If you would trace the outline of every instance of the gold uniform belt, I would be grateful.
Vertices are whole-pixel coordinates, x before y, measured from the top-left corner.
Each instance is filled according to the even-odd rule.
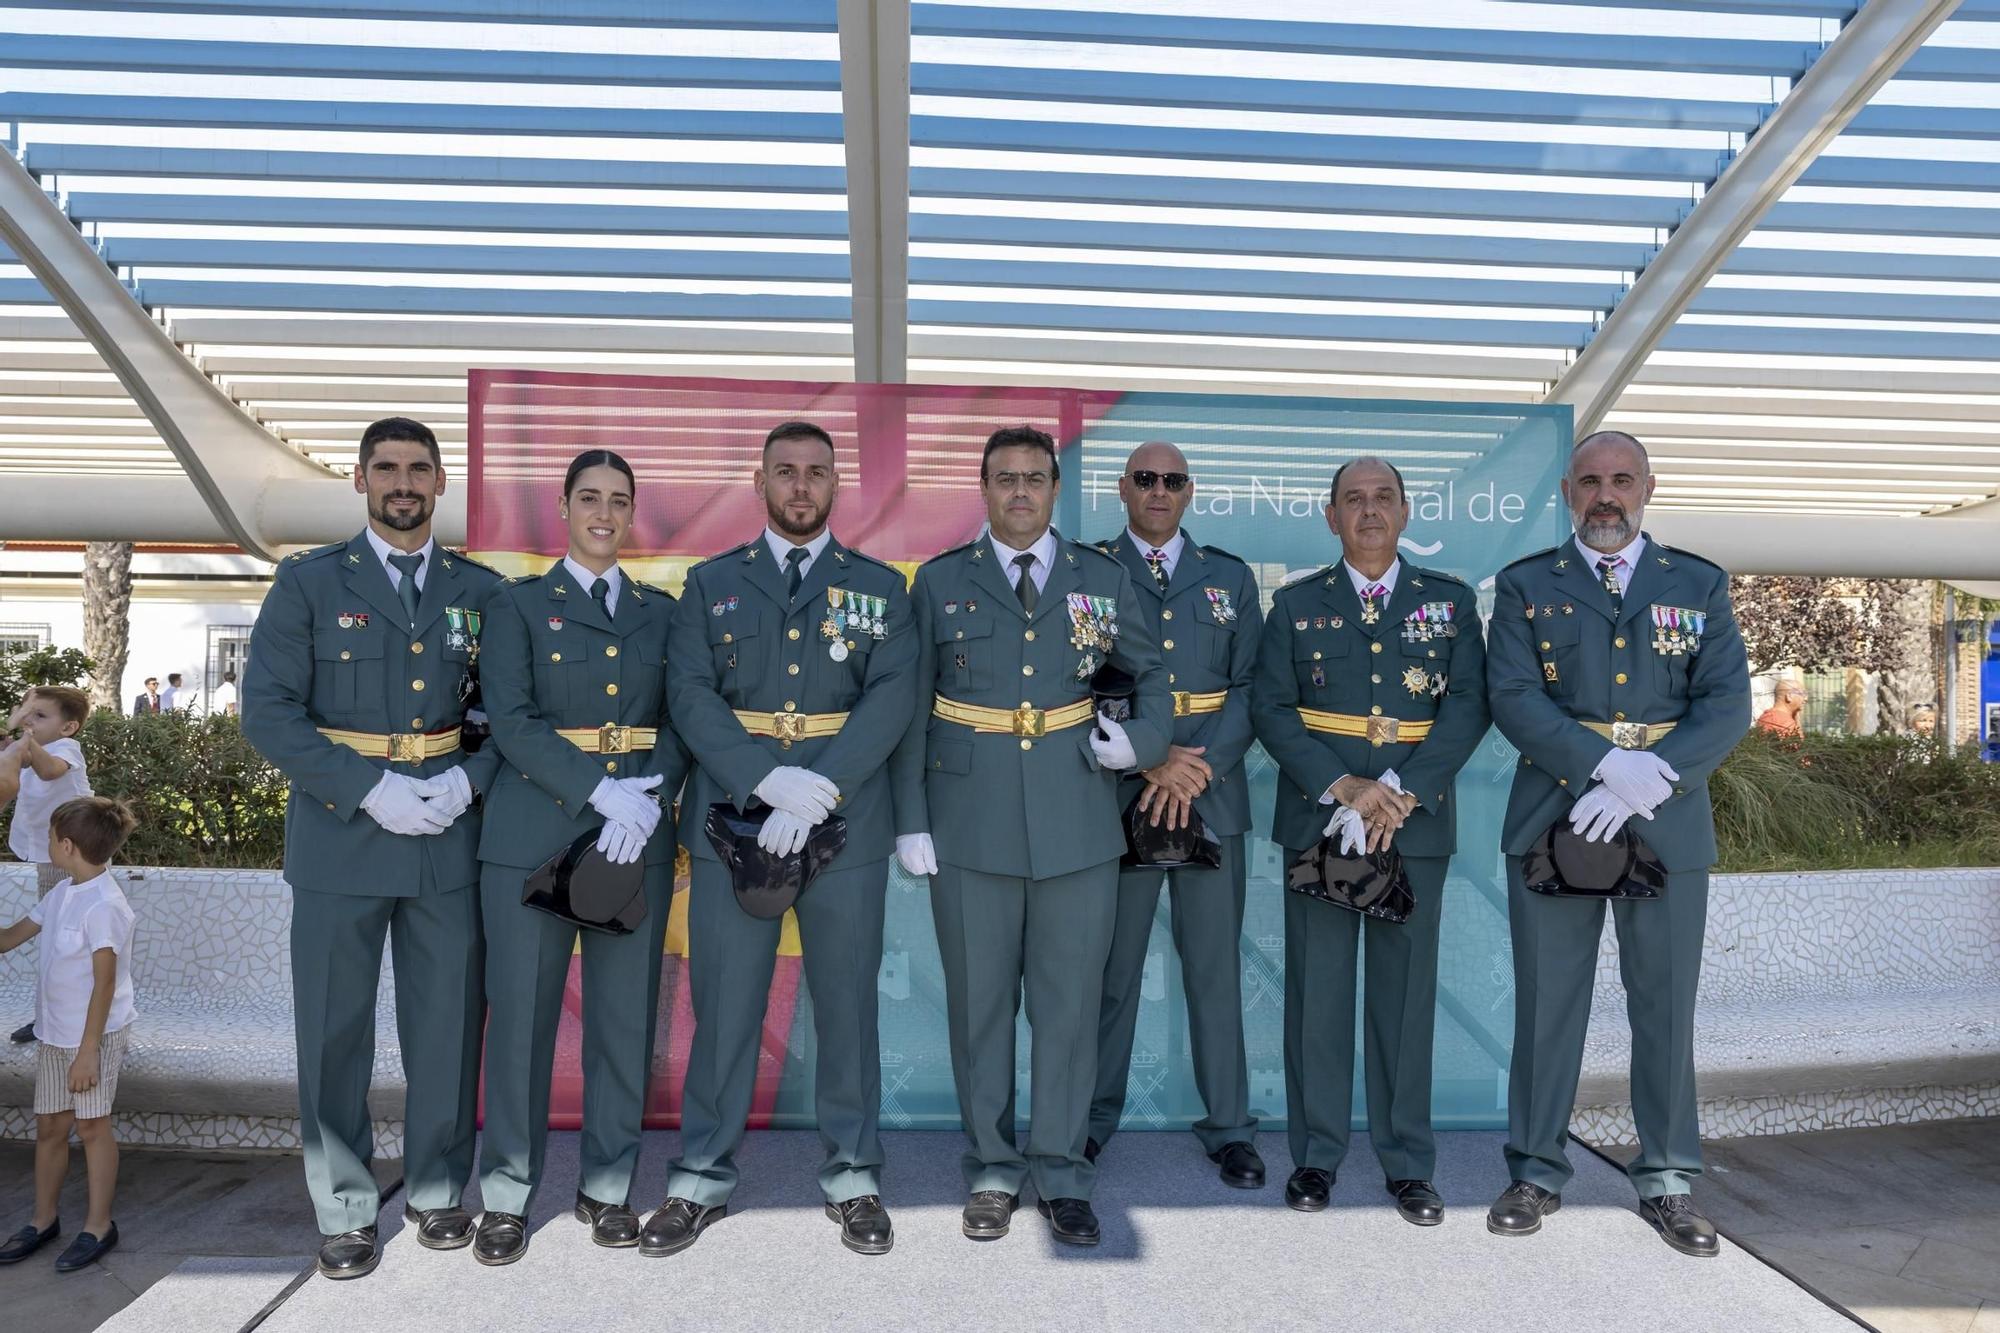
[[[774,713],[733,710],[735,717],[749,735],[777,738],[785,749],[797,741],[836,735],[849,718],[849,713],[808,714],[789,712]]]
[[[459,751],[461,743],[460,730],[455,728],[427,733],[374,733],[317,727],[319,734],[336,744],[348,747],[367,757],[387,760],[392,763],[420,763],[427,759]]]
[[[993,734],[1009,734],[1024,738],[1032,738],[1084,724],[1093,718],[1095,709],[1091,700],[1085,699],[1051,709],[1040,709],[1024,704],[1016,708],[996,708],[967,704],[938,695],[934,697],[932,715],[944,720],[968,726],[978,733]]]
[[[1428,736],[1433,724],[1431,720],[1413,721],[1378,715],[1361,716],[1298,708],[1297,714],[1309,731],[1325,734],[1365,738],[1374,746],[1420,742]]]
[[[1585,728],[1611,741],[1618,748],[1631,750],[1648,749],[1678,725],[1673,721],[1650,723],[1581,721]]]
[[[1209,693],[1193,693],[1182,691],[1172,692],[1174,706],[1173,715],[1177,717],[1215,713],[1221,711],[1228,697],[1228,690]]]
[[[586,752],[601,754],[620,754],[653,749],[657,746],[659,733],[658,728],[606,724],[597,728],[565,728],[556,730],[558,735]]]

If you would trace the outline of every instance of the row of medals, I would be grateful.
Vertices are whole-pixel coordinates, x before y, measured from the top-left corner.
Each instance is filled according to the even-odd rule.
[[[827,613],[819,628],[821,637],[831,643],[828,652],[832,662],[846,661],[850,651],[846,636],[850,629],[879,640],[886,634],[885,620],[888,599],[837,588],[827,589],[828,605]]]

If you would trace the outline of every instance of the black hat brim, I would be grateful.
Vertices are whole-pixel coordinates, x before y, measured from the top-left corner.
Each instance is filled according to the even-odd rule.
[[[802,850],[781,857],[766,851],[756,843],[759,832],[773,811],[765,807],[743,814],[727,803],[712,803],[705,820],[705,832],[720,861],[730,870],[733,891],[743,912],[757,919],[772,919],[782,916],[846,846],[846,819],[835,814],[812,829]]]

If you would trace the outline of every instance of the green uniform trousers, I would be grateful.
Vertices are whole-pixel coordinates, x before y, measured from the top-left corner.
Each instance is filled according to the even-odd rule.
[[[1163,876],[1169,887],[1171,933],[1180,962],[1189,1020],[1194,1079],[1207,1114],[1192,1127],[1205,1149],[1213,1154],[1228,1142],[1254,1142],[1257,1123],[1249,1111],[1240,957],[1246,882],[1243,834],[1221,836],[1221,867],[1124,868],[1119,877],[1117,916],[1106,970],[1098,1030],[1098,1071],[1088,1133],[1102,1145],[1116,1132],[1126,1100],[1142,980]]]
[[[1031,1173],[1040,1197],[1090,1199],[1096,1169],[1084,1155],[1096,1074],[1097,1015],[1117,904],[1118,863],[1112,860],[1079,871],[1043,879],[993,875],[944,864],[931,880],[932,907],[945,977],[949,1042],[961,1116],[969,1142],[961,1167],[969,1192],[998,1190],[1017,1195]],[[1024,994],[1031,1037],[1030,1123],[1025,1154],[1016,1143],[1016,1022]]]
[[[1387,1180],[1431,1178],[1436,1157],[1431,1118],[1434,1019],[1441,907],[1448,857],[1407,857],[1403,860],[1415,905],[1407,922],[1398,925],[1286,891],[1285,1055],[1289,1145],[1295,1166],[1337,1171],[1347,1150],[1352,1116],[1355,1016],[1359,937],[1365,937],[1364,1072],[1370,1136]]]
[[[406,1084],[404,1179],[410,1205],[425,1210],[457,1205],[472,1164],[479,1065],[481,946],[477,897],[470,887],[437,893],[426,861],[418,897],[376,897],[294,890],[290,944],[297,1039],[301,1137],[307,1180],[320,1231],[328,1236],[376,1224],[381,1195],[371,1170],[372,1131],[368,1095],[374,1057],[376,1004],[385,934],[393,953],[397,1025]]]
[[[667,1194],[708,1206],[725,1204],[740,1178],[733,1154],[741,1144],[752,1104],[767,1004],[782,923],[747,915],[735,900],[729,870],[717,861],[694,860],[688,925],[690,986],[695,1023],[683,1096],[681,1156],[671,1166]],[[837,1202],[879,1192],[883,1152],[879,1136],[880,1068],[878,997],[888,865],[885,859],[819,874],[795,903],[816,1042],[815,1115],[825,1156],[817,1178],[827,1201]]]
[[[1693,1060],[1693,1033],[1708,891],[1708,871],[1670,872],[1660,900],[1611,903],[1632,1043],[1630,1078],[1633,1113],[1642,1151],[1626,1169],[1643,1199],[1685,1192],[1702,1167]],[[1531,893],[1523,884],[1521,857],[1506,859],[1516,984],[1514,1040],[1509,1088],[1509,1139],[1504,1151],[1511,1176],[1559,1193],[1573,1173],[1564,1150],[1583,1057],[1605,900]]]
[[[626,1203],[637,1161],[653,1054],[663,947],[673,888],[671,861],[646,866],[647,917],[638,929],[624,936],[582,929],[520,901],[529,869],[484,862],[480,890],[487,951],[486,994],[485,1121],[480,1153],[482,1198],[486,1209],[526,1215],[539,1182],[544,1158],[555,1050],[571,956],[581,935],[583,1126],[580,1148],[580,1191],[599,1203]]]

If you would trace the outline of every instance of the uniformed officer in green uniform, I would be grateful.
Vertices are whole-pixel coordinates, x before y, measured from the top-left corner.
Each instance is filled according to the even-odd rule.
[[[488,603],[481,680],[494,740],[504,760],[491,793],[481,844],[481,903],[487,950],[486,1098],[481,1157],[482,1212],[473,1251],[483,1265],[511,1264],[528,1248],[526,1217],[542,1171],[555,1047],[571,956],[581,943],[583,1124],[575,1215],[605,1248],[636,1247],[641,1225],[629,1202],[651,1069],[663,945],[673,888],[674,828],[670,810],[689,763],[666,715],[664,664],[673,597],[627,576],[616,561],[634,520],[637,486],[628,462],[601,448],[577,455],[567,470],[560,504],[570,540],[567,554],[543,574],[508,580]],[[614,862],[644,861],[645,921],[624,936],[583,929],[521,901],[528,874],[562,848],[595,829],[599,848]]]
[[[890,1218],[880,1198],[878,978],[893,822],[886,764],[913,712],[916,641],[903,574],[836,541],[827,527],[840,482],[832,439],[816,424],[791,420],[770,431],[753,481],[767,509],[767,526],[757,537],[691,570],[671,634],[668,685],[672,713],[698,764],[689,783],[684,819],[693,866],[688,916],[690,982],[695,1026],[683,1099],[682,1150],[669,1175],[667,1201],[647,1222],[643,1252],[666,1255],[684,1249],[724,1212],[739,1175],[734,1158],[750,1111],[781,921],[752,917],[737,904],[729,871],[700,830],[711,805],[771,808],[759,838],[764,850],[787,856],[835,810],[845,822],[845,847],[795,903],[816,1037],[815,1110],[825,1157],[818,1178],[829,1216],[840,1224],[842,1243],[859,1254],[885,1254],[893,1244]]]
[[[1183,453],[1170,443],[1149,442],[1132,452],[1117,485],[1128,514],[1127,530],[1099,547],[1125,564],[1136,591],[1132,613],[1159,639],[1174,702],[1174,736],[1168,759],[1156,768],[1125,776],[1118,791],[1121,810],[1137,798],[1156,821],[1185,827],[1190,809],[1221,842],[1221,867],[1124,868],[1099,1020],[1098,1074],[1086,1155],[1093,1159],[1115,1131],[1125,1104],[1142,979],[1162,878],[1169,886],[1172,933],[1184,980],[1196,1086],[1207,1113],[1193,1128],[1226,1185],[1261,1188],[1267,1173],[1253,1141],[1258,1124],[1249,1110],[1239,953],[1246,885],[1244,838],[1250,823],[1244,757],[1253,741],[1249,697],[1263,618],[1258,590],[1249,566],[1225,551],[1196,544],[1180,525],[1196,488]]]
[[[1169,756],[1172,705],[1159,652],[1142,616],[1132,615],[1132,578],[1115,559],[1084,543],[1064,541],[1049,525],[1060,482],[1054,442],[1046,433],[1026,426],[997,430],[987,441],[980,469],[989,533],[922,565],[913,592],[919,646],[917,711],[892,763],[898,857],[910,874],[928,874],[945,977],[953,1068],[968,1148],[961,1162],[969,1194],[961,1229],[973,1240],[1005,1236],[1023,1183],[1031,1175],[1058,1241],[1095,1245],[1100,1231],[1089,1202],[1095,1171],[1085,1152],[1096,1071],[1096,1018],[1117,905],[1118,859],[1124,850],[1116,772],[1157,766]],[[1090,679],[1109,660],[1137,681],[1131,721],[1092,720]],[[1030,1130],[1024,1154],[1015,1133],[1015,1021],[1024,991],[1032,1038]]]
[[[1707,778],[1748,729],[1751,703],[1746,652],[1730,608],[1727,573],[1699,557],[1661,545],[1642,533],[1641,518],[1655,484],[1644,448],[1630,435],[1606,430],[1578,444],[1562,487],[1576,530],[1574,540],[1509,565],[1497,578],[1489,688],[1495,723],[1520,754],[1503,830],[1516,984],[1516,1013],[1506,1157],[1513,1181],[1489,1210],[1488,1229],[1503,1235],[1531,1235],[1557,1206],[1571,1171],[1564,1147],[1582,1061],[1603,912],[1600,899],[1547,896],[1524,888],[1521,857],[1552,824],[1564,817],[1587,837],[1608,838],[1627,822],[1658,856],[1669,878],[1659,901],[1621,900],[1612,904],[1632,1036],[1631,1087],[1641,1153],[1627,1168],[1641,1198],[1641,1213],[1674,1249],[1702,1257],[1719,1252],[1715,1229],[1693,1204],[1688,1186],[1702,1166],[1691,1043],[1710,867],[1717,855]]]
[[[434,505],[447,484],[433,432],[407,417],[370,424],[361,438],[354,485],[367,499],[368,526],[353,539],[282,559],[255,626],[243,684],[242,723],[246,738],[290,780],[284,874],[294,893],[291,938],[302,1140],[307,1178],[324,1242],[316,1262],[328,1278],[359,1277],[377,1266],[379,1189],[370,1167],[372,1136],[368,1102],[378,981],[385,934],[393,948],[398,1028],[407,1087],[405,1114],[406,1215],[428,1248],[457,1248],[472,1239],[472,1218],[458,1205],[471,1165],[479,1067],[480,937],[476,893],[479,820],[467,810],[492,784],[498,760],[490,747],[473,756],[461,752],[460,726],[478,644],[481,611],[499,575],[435,544],[430,530]]]
[[[1342,560],[1279,590],[1264,629],[1254,695],[1256,734],[1281,769],[1271,835],[1290,858],[1327,836],[1340,836],[1345,847],[1394,845],[1400,852],[1416,907],[1402,924],[1338,908],[1297,893],[1286,893],[1285,1042],[1289,1142],[1295,1168],[1286,1186],[1287,1204],[1300,1211],[1324,1210],[1349,1141],[1358,935],[1365,939],[1364,1067],[1370,1136],[1401,1215],[1418,1226],[1441,1222],[1444,1202],[1431,1182],[1436,1153],[1430,1117],[1439,924],[1447,866],[1455,847],[1454,779],[1488,728],[1481,629],[1474,590],[1455,577],[1403,563],[1396,548],[1411,512],[1400,472],[1380,458],[1359,458],[1337,470],[1325,516],[1342,547]]]

